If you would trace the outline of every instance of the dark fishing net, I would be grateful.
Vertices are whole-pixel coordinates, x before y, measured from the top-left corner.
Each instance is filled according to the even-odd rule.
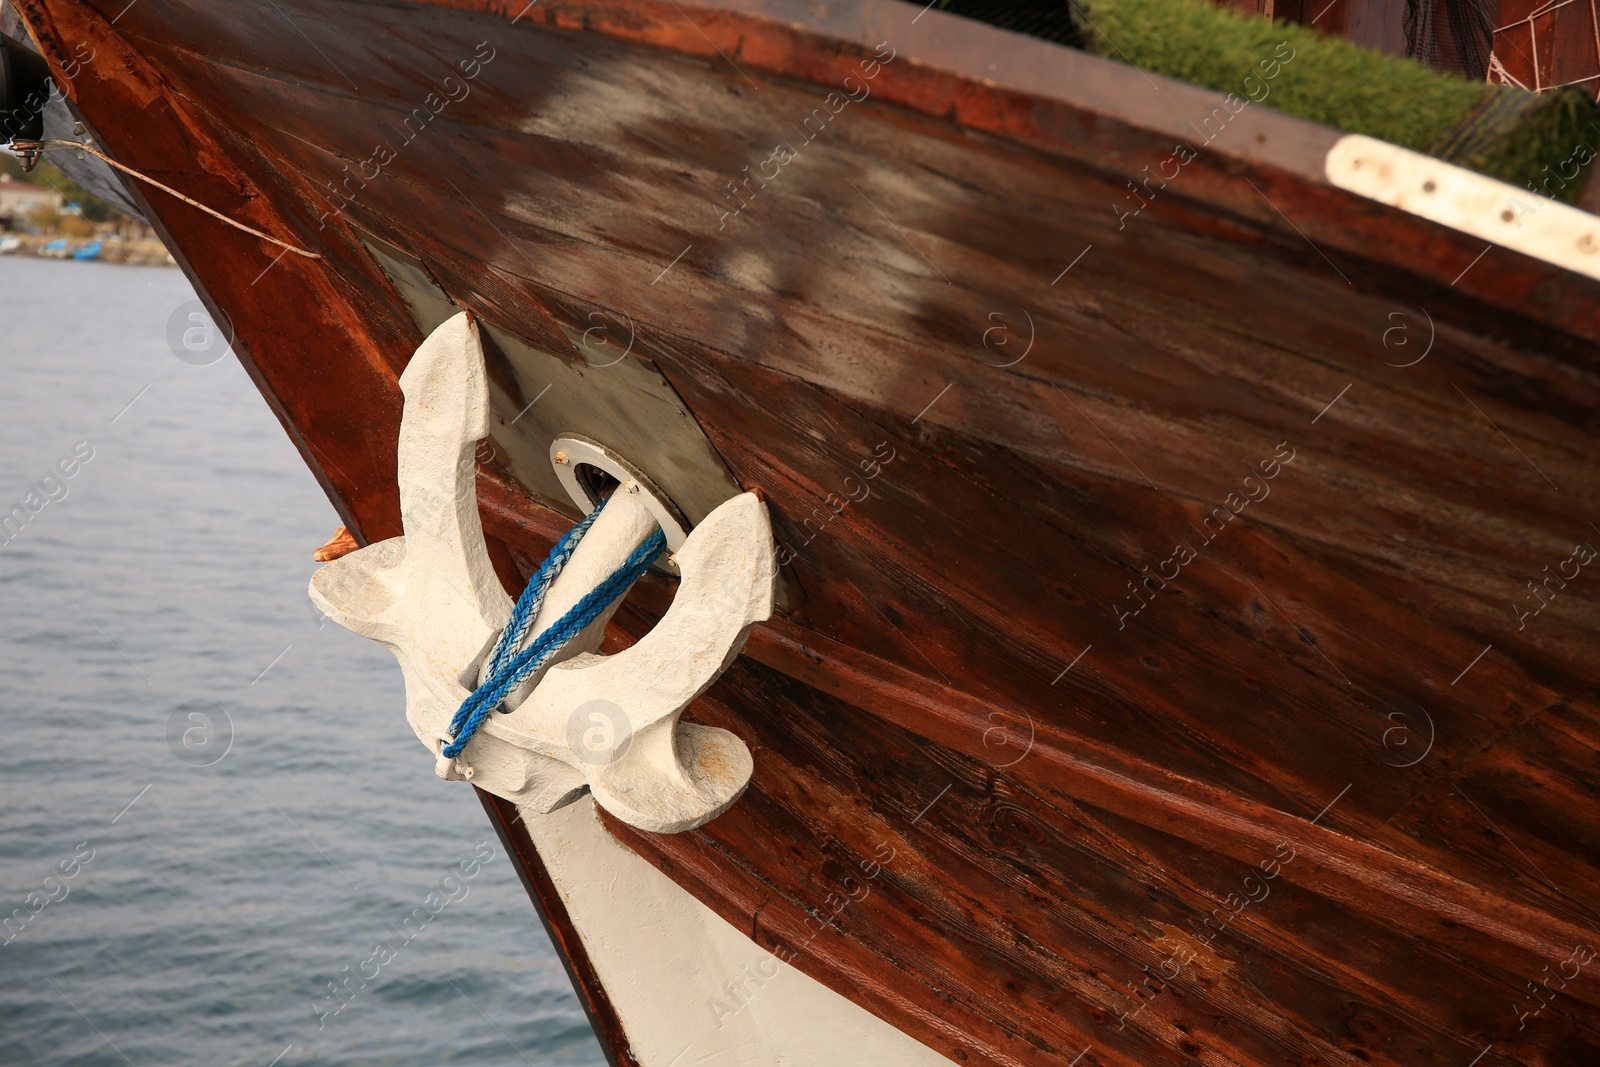
[[[938,0],[933,6],[937,9],[1008,30],[1078,48],[1084,48],[1088,42],[1075,15],[1075,5],[1068,0]]]
[[[1494,0],[1408,0],[1403,22],[1408,56],[1433,69],[1457,75],[1473,81],[1483,81],[1487,75],[1494,42]]]

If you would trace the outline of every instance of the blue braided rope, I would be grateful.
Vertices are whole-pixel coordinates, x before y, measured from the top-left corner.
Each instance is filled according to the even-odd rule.
[[[488,666],[483,676],[486,680],[498,673],[515,654],[526,646],[529,631],[538,614],[549,586],[562,570],[584,535],[600,514],[603,506],[593,508],[580,522],[563,534],[527,585],[515,605],[509,619],[487,661]]]
[[[539,634],[527,648],[518,653],[475,690],[458,708],[450,727],[453,739],[441,752],[446,758],[457,757],[485,719],[508,695],[528,677],[546,664],[582,630],[596,619],[637,580],[666,548],[665,535],[658,529],[649,539],[637,548],[622,565],[548,628]]]

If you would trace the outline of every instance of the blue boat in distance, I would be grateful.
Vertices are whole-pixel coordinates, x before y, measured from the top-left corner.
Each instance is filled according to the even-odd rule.
[[[103,249],[103,241],[97,240],[76,250],[72,254],[72,258],[79,261],[88,261],[98,259]]]

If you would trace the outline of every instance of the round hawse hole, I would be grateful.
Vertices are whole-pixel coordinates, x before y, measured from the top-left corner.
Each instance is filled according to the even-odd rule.
[[[604,503],[619,484],[618,479],[610,473],[595,466],[585,463],[578,463],[575,468],[578,481],[593,503],[598,504]]]
[[[1503,221],[1508,223],[1514,221],[1514,213],[1509,209],[1507,209],[1502,211],[1500,216]]]
[[[1424,192],[1431,194],[1437,190],[1437,184],[1434,180],[1430,179],[1424,182],[1422,187]]]

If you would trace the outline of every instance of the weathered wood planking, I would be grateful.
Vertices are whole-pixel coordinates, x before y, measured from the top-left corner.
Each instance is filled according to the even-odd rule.
[[[1600,97],[1600,17],[1592,0],[1577,0],[1571,3],[1550,3],[1545,0],[1499,0],[1495,9],[1494,55],[1511,81],[1535,92],[1573,83],[1585,89],[1593,97]]]
[[[1565,557],[1594,514],[1595,286],[1421,223],[1322,187],[1306,166],[1323,135],[1251,110],[1134,219],[1124,182],[1171,151],[1170,126],[1208,113],[1186,89],[1162,115],[1137,75],[889,2],[815,17],[816,34],[736,10],[645,4],[541,4],[520,21],[415,5],[383,6],[380,38],[367,4],[241,5],[224,18],[202,5],[145,0],[125,16],[35,1],[24,6],[43,35],[102,40],[116,62],[78,76],[77,99],[118,156],[205,201],[325,252],[327,265],[271,259],[179,204],[153,204],[191,272],[232,317],[253,373],[334,495],[368,537],[396,533],[392,465],[397,373],[416,336],[398,300],[341,222],[317,229],[324,180],[340,181],[479,40],[497,49],[468,99],[451,105],[346,210],[363,229],[415,253],[458,302],[549,347],[596,307],[640,322],[640,351],[671,379],[741,481],[765,490],[808,597],[798,612],[756,634],[749,655],[788,674],[741,666],[702,711],[757,749],[757,787],[734,811],[696,837],[623,837],[759,941],[797,951],[796,964],[957,1059],[996,1062],[1102,1062],[1468,1062],[1572,1063],[1593,1055],[1598,991],[1579,982],[1522,1030],[1509,1006],[1556,947],[1592,928],[1595,741],[1592,646],[1600,618],[1581,576],[1523,631],[1508,607],[1526,579]],[[1274,891],[1124,1029],[1114,1015],[1160,939],[1205,916],[1285,836],[1306,845]],[[904,50],[800,161],[719,231],[716,195],[796,119],[888,36]],[[1286,440],[1296,459],[1151,604],[1120,629],[1113,605]],[[897,848],[876,893],[840,914],[837,940],[806,939],[827,879],[880,840]],[[524,565],[541,555],[561,520],[486,483],[486,522]],[[867,499],[833,514],[824,502],[881,442],[896,450]],[[1016,89],[1072,64],[1096,111]],[[1433,716],[1434,747],[1414,766],[1422,725],[1397,748],[1388,712],[1415,704]],[[998,311],[1020,347],[1019,311],[1032,317],[1038,342],[1025,361],[983,339]],[[981,64],[988,48],[1014,63],[998,87],[909,58]],[[658,611],[667,592],[652,580],[635,597]],[[652,613],[619,616],[636,635]]]
[[[1101,1062],[1169,1062],[1189,1038],[1235,1062],[1282,1062],[1311,1054],[1327,1062],[1354,1062],[1335,1051],[1356,1048],[1372,1063],[1453,1063],[1471,1043],[1459,1034],[1500,1011],[1509,974],[1458,972],[1449,953],[1426,948],[1357,910],[1330,912],[1326,901],[1280,882],[1247,922],[1232,927],[1173,987],[1173,1000],[1156,997],[1142,1025],[1102,1026],[1140,1003],[1124,986],[1179,944],[1199,945],[1188,929],[1239,887],[1255,865],[1231,862],[1085,804],[1049,805],[979,762],[853,716],[840,702],[782,700],[786,680],[750,668],[701,710],[707,722],[742,725],[757,742],[760,765],[748,804],[694,835],[717,849],[634,833],[612,821],[613,831],[708,893],[758,906],[763,943],[790,949],[811,940],[803,916],[822,918],[841,936],[811,943],[818,964],[844,974],[839,986],[884,984],[901,991],[917,976],[974,1015],[995,1004],[984,983],[1005,988],[1006,1018],[1032,1044],[1071,1054],[1087,1013]],[[879,845],[895,850],[879,877],[867,879],[852,858],[883,860]],[[750,862],[775,833],[786,853],[780,864]],[[1450,969],[1452,980],[1416,988],[1416,975]],[[1591,1046],[1596,1035],[1580,1027],[1563,1036]],[[729,716],[720,700],[731,691],[743,711]],[[1367,1021],[1347,1030],[1337,1019],[1354,1011]],[[934,1030],[923,1039],[959,1058]],[[905,769],[891,780],[872,772],[884,765]]]

